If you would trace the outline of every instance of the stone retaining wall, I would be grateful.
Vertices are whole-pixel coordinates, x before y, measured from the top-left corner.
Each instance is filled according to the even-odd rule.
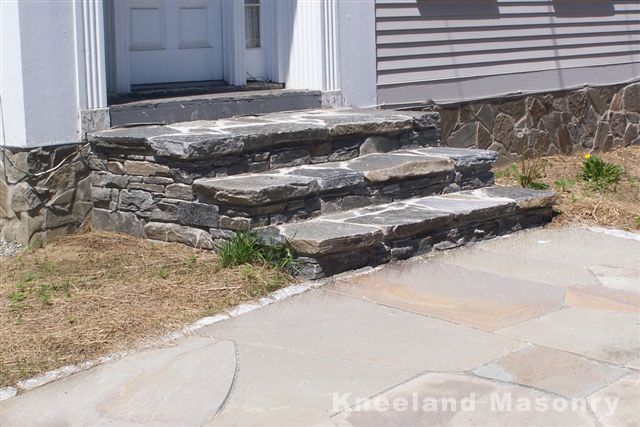
[[[453,106],[436,106],[440,114],[441,140],[443,145],[454,147],[490,149],[505,154],[526,155],[549,155],[579,151],[593,151],[608,150],[614,147],[640,143],[640,82],[625,86],[591,87],[576,90],[526,96],[474,101]]]
[[[83,224],[91,211],[91,171],[86,162],[86,152],[89,148],[74,144],[33,149],[2,148],[0,154],[0,235],[7,240],[36,246],[59,235],[66,234]]]

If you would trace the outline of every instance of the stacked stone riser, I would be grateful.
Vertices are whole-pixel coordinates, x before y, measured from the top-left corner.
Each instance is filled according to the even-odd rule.
[[[351,252],[335,254],[320,258],[298,257],[296,268],[300,276],[311,279],[318,279],[351,270],[368,267],[374,267],[394,261],[404,260],[414,256],[423,255],[435,251],[450,249],[471,243],[489,239],[519,231],[541,226],[550,222],[553,217],[554,210],[550,207],[519,213],[512,212],[511,215],[469,223],[453,223],[442,229],[429,232],[403,240],[388,241],[366,248]]]
[[[418,196],[424,196],[477,188],[493,184],[493,173],[488,173],[459,182],[455,180],[455,173],[441,174],[427,178],[421,178],[370,186],[364,184],[336,192],[332,192],[306,198],[252,208],[218,205],[222,220],[219,227],[223,229],[232,230],[244,229],[290,222],[311,218],[323,214],[339,212],[355,208],[383,204]],[[215,204],[216,202],[201,196],[200,201],[209,204]]]

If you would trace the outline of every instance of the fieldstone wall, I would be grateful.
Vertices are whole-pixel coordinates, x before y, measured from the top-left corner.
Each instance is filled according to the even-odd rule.
[[[62,234],[66,234],[84,224],[92,208],[91,195],[91,171],[86,162],[88,147],[73,144],[32,149],[22,149],[2,147],[0,154],[0,236],[10,241],[26,244],[38,245]]]
[[[588,87],[577,90],[527,96],[476,101],[452,106],[436,106],[440,114],[441,137],[442,145],[454,147],[490,149],[501,153],[527,156],[540,155],[566,154],[576,151],[593,151],[608,150],[614,147],[640,143],[640,82],[624,86]]]

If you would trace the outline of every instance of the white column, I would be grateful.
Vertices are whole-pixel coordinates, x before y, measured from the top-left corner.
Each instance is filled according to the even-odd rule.
[[[244,0],[223,0],[222,5],[223,35],[224,76],[225,81],[232,85],[244,85],[246,81],[244,61],[245,47]]]
[[[77,0],[74,2],[75,24],[77,79],[78,89],[77,94],[79,113],[79,136],[82,140],[87,132],[109,128],[109,117],[107,105],[105,46],[104,9],[103,0]]]

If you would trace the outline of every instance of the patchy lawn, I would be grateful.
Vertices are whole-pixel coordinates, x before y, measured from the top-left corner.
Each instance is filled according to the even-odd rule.
[[[640,230],[640,145],[618,149],[612,152],[593,154],[607,162],[622,166],[623,170],[622,178],[618,184],[607,189],[596,189],[593,184],[583,181],[579,177],[584,160],[584,154],[544,157],[541,176],[537,181],[560,193],[556,208],[559,214],[552,223],[558,225],[571,224],[583,224],[613,227],[634,231]],[[509,173],[511,166],[497,168],[496,185],[517,185],[517,181],[513,173]]]
[[[222,268],[216,255],[177,244],[161,244],[112,233],[90,232],[70,236],[33,251],[27,251],[12,257],[0,257],[0,348],[0,387],[51,369],[79,362],[133,346],[148,338],[180,327],[201,317],[211,315],[244,301],[264,295],[292,282],[290,275],[273,268],[259,265],[245,265],[232,268]]]

